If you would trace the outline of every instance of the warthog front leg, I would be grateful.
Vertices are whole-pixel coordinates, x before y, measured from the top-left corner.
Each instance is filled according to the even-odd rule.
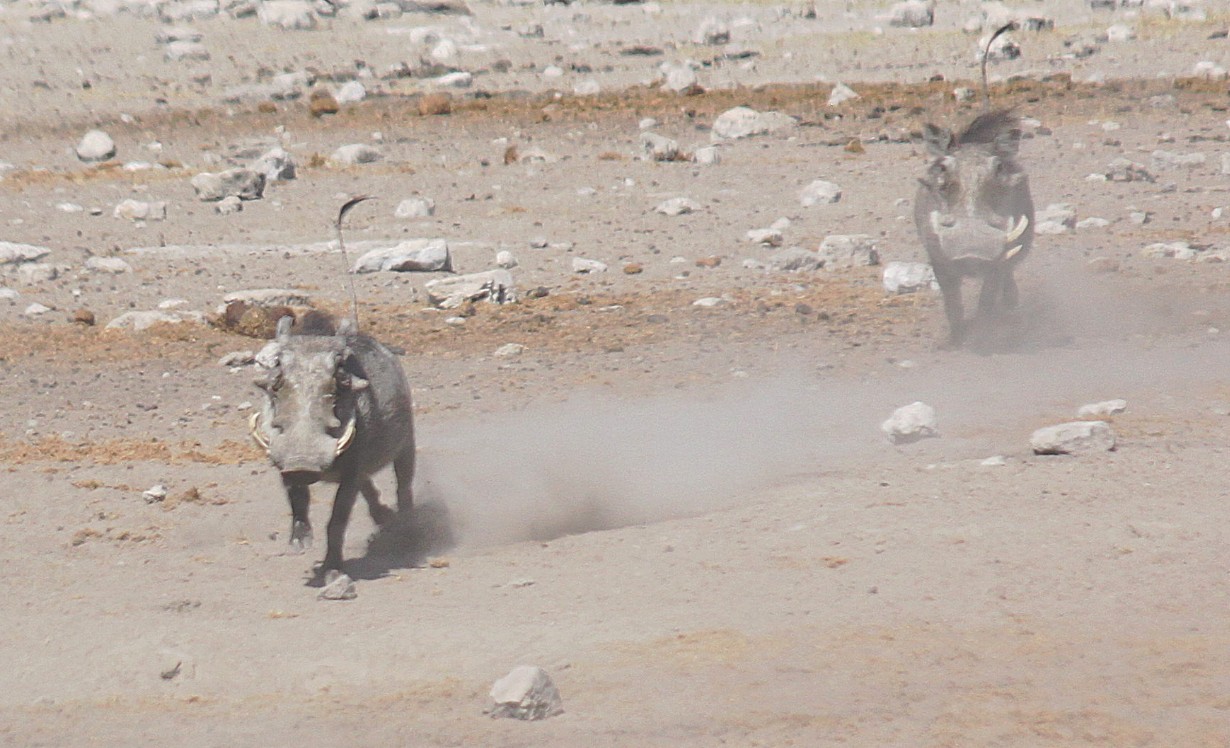
[[[303,552],[312,545],[313,536],[309,518],[310,491],[308,486],[284,483],[292,513],[292,523],[289,544],[292,550],[299,553]]]
[[[962,298],[962,278],[960,274],[944,272],[935,267],[936,280],[940,287],[949,328],[949,346],[958,346],[963,341],[966,331]]]
[[[344,538],[351,513],[361,485],[359,481],[353,478],[344,478],[340,483],[334,500],[332,512],[327,528],[327,549],[322,568],[324,572],[342,569]]]
[[[395,457],[394,464],[397,486],[397,511],[401,514],[408,514],[413,504],[413,493],[412,486],[415,469],[416,453],[414,445],[405,450]]]

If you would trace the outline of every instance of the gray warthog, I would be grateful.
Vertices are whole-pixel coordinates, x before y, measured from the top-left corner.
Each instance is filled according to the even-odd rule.
[[[363,494],[374,522],[382,526],[396,515],[382,502],[370,476],[392,462],[397,480],[397,513],[406,514],[411,508],[415,453],[411,393],[397,357],[376,340],[356,332],[349,320],[343,322],[335,334],[293,334],[290,316],[279,320],[275,339],[261,356],[269,366],[254,382],[267,396],[263,408],[250,419],[251,435],[266,451],[280,472],[292,511],[291,546],[301,549],[311,544],[312,533],[309,518],[309,486],[321,480],[338,484],[327,532],[327,549],[321,571],[341,570],[345,530],[358,492]]]
[[[1016,159],[1020,137],[1018,119],[1009,111],[993,111],[979,116],[957,135],[928,123],[924,129],[924,139],[933,158],[920,184],[915,201],[915,223],[942,291],[952,346],[960,344],[968,331],[961,296],[962,279],[968,276],[982,279],[977,316],[987,318],[1018,305],[1018,291],[1013,275],[1014,267],[1028,255],[1034,236],[1034,209],[1026,172]]]

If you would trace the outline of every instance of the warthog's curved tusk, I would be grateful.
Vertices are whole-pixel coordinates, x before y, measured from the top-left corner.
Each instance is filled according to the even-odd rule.
[[[1010,260],[1020,252],[1022,251],[1024,245],[1018,245],[1008,250],[1002,255],[1001,260],[1002,261],[1006,262]]]
[[[259,411],[253,413],[249,420],[250,434],[255,442],[268,453],[270,448],[268,440],[264,436],[262,432],[261,421],[261,415]]]
[[[1016,225],[1007,232],[1005,238],[1005,245],[1010,245],[1018,240],[1024,234],[1028,227],[1030,222],[1028,216],[1021,216]],[[1016,254],[1014,249],[1013,254]]]
[[[351,446],[357,431],[355,418],[351,417],[348,421],[342,434],[339,438],[335,451],[335,456],[339,456]]]

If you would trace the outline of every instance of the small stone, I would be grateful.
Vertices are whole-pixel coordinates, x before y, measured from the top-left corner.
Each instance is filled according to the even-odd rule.
[[[365,144],[349,144],[340,147],[334,151],[330,158],[333,162],[343,165],[350,166],[375,162],[383,159],[383,154],[375,147]]]
[[[797,126],[797,119],[778,112],[759,112],[750,108],[741,106],[728,110],[717,117],[711,131],[711,138],[716,141],[727,139],[738,139],[777,132]]]
[[[85,268],[93,272],[102,272],[114,274],[120,274],[133,271],[131,265],[121,258],[115,257],[105,257],[95,256],[87,259],[85,263]]]
[[[712,308],[726,304],[725,300],[719,297],[705,297],[696,300],[693,302],[693,306],[704,308]]]
[[[512,252],[507,250],[502,250],[496,253],[495,261],[497,266],[504,269],[511,269],[518,266],[518,262]]]
[[[889,20],[890,25],[896,27],[913,28],[930,27],[934,22],[935,0],[905,0],[894,4],[891,8]]]
[[[435,207],[435,202],[431,198],[421,197],[413,197],[401,201],[397,206],[395,210],[395,216],[402,219],[413,218],[426,218],[434,215]]]
[[[855,154],[861,154],[865,153],[865,149],[860,140],[856,138],[852,138],[843,148],[844,152]]]
[[[516,343],[509,343],[501,346],[494,351],[493,356],[505,358],[518,356],[524,352],[526,346]]]
[[[52,308],[38,302],[34,302],[27,306],[23,312],[24,316],[33,317],[42,315],[52,311]]]
[[[207,48],[202,44],[195,41],[182,40],[169,42],[164,49],[164,60],[169,61],[209,61],[211,56]]]
[[[83,308],[79,308],[73,313],[72,322],[76,324],[80,324],[84,326],[94,326],[96,322],[95,314],[90,310]]]
[[[1122,399],[1116,399],[1083,405],[1078,409],[1076,414],[1078,418],[1096,418],[1119,414],[1125,411],[1127,406],[1127,401]]]
[[[487,713],[493,718],[512,718],[524,720],[539,720],[560,714],[563,710],[561,698],[549,675],[542,668],[531,666],[519,666],[495,683],[490,692],[491,705]]]
[[[688,94],[701,93],[696,73],[692,66],[688,64],[672,65],[668,63],[662,66],[663,80],[662,87],[675,93]]]
[[[213,210],[220,215],[231,215],[243,211],[243,202],[240,197],[233,195],[229,195],[216,203]]]
[[[694,44],[716,46],[728,44],[731,39],[731,33],[727,24],[715,17],[710,16],[704,19],[693,36],[692,40]]]
[[[675,197],[667,200],[659,204],[655,209],[656,212],[669,216],[677,216],[691,213],[699,209],[700,206],[694,201],[685,197]]]
[[[1133,28],[1125,24],[1114,24],[1106,29],[1105,34],[1107,41],[1114,43],[1128,42],[1136,38],[1136,33]]]
[[[1193,260],[1199,256],[1199,250],[1186,241],[1177,241],[1173,242],[1162,242],[1150,244],[1144,248],[1143,253],[1145,257],[1153,259],[1163,259],[1170,258],[1182,260]]]
[[[436,279],[427,282],[424,287],[429,303],[438,308],[451,309],[472,301],[486,301],[498,304],[514,303],[517,299],[515,287],[511,274],[507,270],[497,269],[482,272]]]
[[[837,203],[843,194],[840,187],[834,183],[823,180],[815,180],[804,188],[799,195],[800,204],[804,207]]]
[[[226,354],[219,359],[218,364],[223,367],[228,368],[242,367],[254,364],[256,361],[255,353],[250,350],[243,350],[239,351],[234,351]]]
[[[722,258],[712,254],[711,256],[703,257],[696,260],[695,267],[711,269],[721,266]]]
[[[823,261],[818,254],[800,247],[789,247],[775,253],[769,257],[768,264],[771,269],[780,272],[813,272],[823,267]]]
[[[107,133],[96,129],[87,132],[76,147],[76,156],[82,161],[87,163],[105,161],[115,157],[117,151],[115,143]]]
[[[896,409],[890,417],[881,424],[881,429],[893,444],[908,444],[919,440],[939,436],[935,409],[920,401]]]
[[[863,234],[854,235],[831,235],[825,238],[818,249],[818,254],[826,269],[830,269],[862,266],[872,266],[880,264],[875,240],[871,236]]]
[[[131,311],[120,315],[106,324],[106,329],[128,329],[138,332],[143,331],[155,325],[162,324],[175,325],[189,323],[203,323],[203,316],[198,313],[177,314],[160,311]]]
[[[56,279],[59,275],[59,269],[54,265],[43,263],[27,263],[18,266],[17,274],[19,282],[25,285],[36,285],[48,282]]]
[[[113,217],[134,221],[143,220],[166,220],[166,201],[160,201],[149,203],[138,201],[130,198],[118,204],[112,213]]]
[[[322,88],[319,88],[312,91],[309,97],[308,105],[310,114],[315,117],[320,117],[329,114],[334,114],[338,112],[340,107],[338,102],[331,92]]]
[[[1152,174],[1142,165],[1121,157],[1115,159],[1111,162],[1105,175],[1107,179],[1113,182],[1136,182],[1141,181],[1151,183],[1156,181],[1156,177]]]
[[[1203,166],[1206,162],[1206,156],[1202,153],[1195,153],[1183,154],[1159,149],[1152,152],[1151,167],[1157,171],[1172,169],[1191,169]]]
[[[404,272],[430,272],[451,270],[451,256],[447,241],[441,237],[433,239],[415,239],[399,242],[393,246],[369,251],[362,255],[355,263],[352,269],[353,273],[368,273],[381,271]]]
[[[1032,434],[1030,442],[1034,453],[1040,455],[1080,454],[1112,450],[1115,446],[1115,435],[1109,424],[1104,421],[1077,421],[1038,429]]]
[[[608,268],[607,264],[595,260],[577,257],[572,258],[572,272],[580,274],[589,274],[605,272]]]
[[[326,576],[326,584],[318,594],[318,599],[322,600],[345,601],[357,598],[357,591],[355,582],[347,575],[336,570],[331,570]]]
[[[362,102],[367,96],[367,91],[363,84],[357,80],[351,80],[343,84],[338,90],[335,96],[336,101],[340,104],[347,104]]]
[[[50,249],[33,245],[3,241],[0,241],[0,265],[11,265],[38,260],[50,253]]]
[[[641,274],[644,269],[642,265],[638,263],[628,263],[623,266],[623,272],[627,275],[632,275]]]
[[[1000,455],[995,455],[981,460],[980,462],[980,466],[989,467],[998,467],[1006,465],[1006,460],[1004,456]]]
[[[1089,217],[1084,219],[1078,220],[1075,224],[1076,230],[1082,230],[1104,228],[1110,224],[1109,220],[1099,217]]]
[[[296,169],[294,161],[291,155],[280,147],[275,147],[265,153],[251,164],[251,169],[264,175],[267,181],[286,181],[296,179]]]
[[[286,30],[309,30],[315,28],[317,24],[317,18],[311,3],[306,0],[264,0],[258,4],[257,17],[263,25]]]
[[[168,490],[164,484],[156,484],[142,493],[142,496],[146,503],[159,503],[165,500],[168,495]]]
[[[890,262],[885,267],[882,280],[884,289],[891,294],[907,294],[925,290],[940,290],[933,269],[930,264],[911,262]]]
[[[641,132],[640,140],[643,151],[650,155],[653,160],[665,162],[678,160],[680,155],[679,145],[677,141],[652,132]]]
[[[834,86],[828,99],[828,106],[837,106],[847,101],[860,98],[858,94],[848,86],[843,83],[838,82]]]
[[[701,165],[715,165],[721,162],[720,155],[717,148],[713,146],[703,146],[695,149],[692,157],[694,162]]]
[[[199,200],[207,202],[215,202],[229,196],[235,196],[243,200],[256,200],[262,198],[267,176],[259,171],[245,168],[236,168],[217,173],[202,172],[193,177],[191,183]]]
[[[757,229],[749,230],[746,235],[749,242],[763,246],[778,247],[782,245],[784,238],[780,230],[773,228],[766,229]]]
[[[446,92],[434,92],[423,94],[418,101],[418,113],[422,116],[446,115],[451,113],[452,105],[452,95]]]

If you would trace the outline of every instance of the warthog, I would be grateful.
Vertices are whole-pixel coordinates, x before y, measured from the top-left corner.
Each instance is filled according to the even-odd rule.
[[[1026,173],[1017,160],[1020,132],[1017,117],[1009,111],[992,111],[979,116],[957,135],[930,124],[924,126],[924,140],[933,159],[919,185],[915,201],[915,223],[942,292],[952,345],[959,345],[968,331],[961,296],[962,279],[968,276],[982,279],[977,316],[987,318],[1018,305],[1018,290],[1013,275],[1014,268],[1027,256],[1033,240],[1034,209]]]
[[[309,486],[321,480],[338,484],[327,532],[327,549],[321,573],[342,569],[344,533],[358,492],[362,494],[377,525],[384,525],[397,515],[382,502],[370,476],[392,462],[397,482],[397,513],[404,514],[411,509],[415,453],[411,393],[396,355],[371,337],[357,333],[349,320],[343,322],[336,333],[320,329],[302,334],[292,333],[290,316],[279,320],[267,370],[254,381],[267,395],[263,409],[250,418],[251,433],[280,472],[292,513],[290,544],[299,551],[311,544],[312,532],[309,517]]]

